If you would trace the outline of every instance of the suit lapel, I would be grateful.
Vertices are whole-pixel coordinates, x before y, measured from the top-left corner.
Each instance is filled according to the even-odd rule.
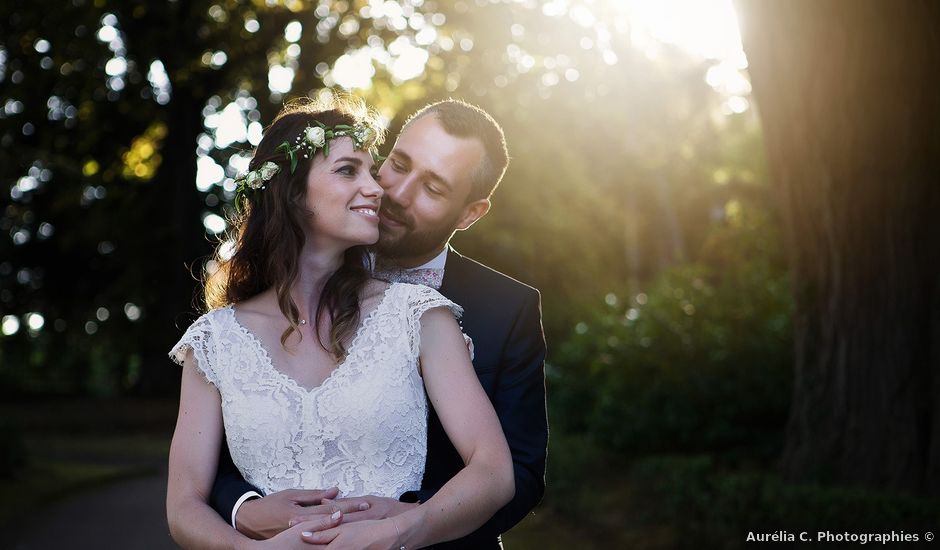
[[[462,284],[463,273],[465,260],[454,248],[448,245],[449,249],[444,270],[444,274],[439,292],[446,297],[456,302],[455,293],[459,295]]]

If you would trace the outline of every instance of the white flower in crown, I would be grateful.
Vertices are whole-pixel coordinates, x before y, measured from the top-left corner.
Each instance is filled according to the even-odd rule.
[[[279,172],[280,168],[277,164],[271,161],[267,161],[256,171],[260,173],[260,179],[265,182],[270,180],[275,175]]]
[[[374,137],[374,133],[372,129],[366,126],[357,125],[354,131],[354,137],[360,147],[371,142]]]
[[[259,189],[264,183],[261,175],[258,170],[254,170],[247,173],[245,177],[245,182],[247,186],[253,189]]]
[[[316,148],[323,147],[326,141],[325,130],[320,127],[308,127],[305,131],[305,141],[309,144]]]

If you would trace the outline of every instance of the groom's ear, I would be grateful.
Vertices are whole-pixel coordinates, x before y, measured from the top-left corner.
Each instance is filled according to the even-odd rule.
[[[491,204],[489,199],[480,199],[467,204],[464,208],[462,216],[456,225],[455,230],[460,231],[466,230],[489,211]]]

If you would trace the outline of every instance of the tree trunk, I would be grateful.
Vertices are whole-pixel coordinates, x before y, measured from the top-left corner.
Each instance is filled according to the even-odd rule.
[[[166,256],[148,257],[141,262],[148,267],[146,276],[151,292],[151,309],[146,322],[154,330],[141,345],[142,366],[136,393],[144,395],[177,395],[180,371],[170,363],[167,352],[193,320],[198,305],[194,303],[202,267],[202,259],[212,251],[199,214],[204,208],[203,196],[195,186],[197,167],[196,147],[198,135],[203,129],[202,112],[214,83],[228,79],[220,70],[210,73],[193,69],[191,64],[206,47],[199,35],[200,18],[206,7],[206,3],[187,0],[179,0],[167,16],[167,27],[161,58],[171,79],[172,97],[166,108],[167,133],[161,149],[162,161],[155,179],[147,190],[148,216],[159,230],[151,233],[152,245],[148,248],[167,252]]]
[[[773,182],[778,191],[788,239],[795,293],[795,385],[781,468],[790,479],[822,481],[940,494],[940,295],[938,291],[940,222],[940,93],[926,85],[940,64],[940,35],[934,30],[940,8],[931,1],[831,0],[737,1],[754,93],[763,124]]]
[[[137,392],[147,395],[161,395],[172,394],[176,391],[180,372],[169,361],[167,354],[170,348],[194,319],[194,313],[199,306],[194,304],[202,265],[200,260],[212,251],[200,219],[200,212],[203,206],[202,196],[195,187],[196,173],[196,141],[202,126],[201,110],[205,102],[186,86],[179,86],[174,89],[174,97],[168,106],[167,133],[162,150],[163,158],[158,175],[147,195],[151,203],[150,216],[162,218],[162,232],[154,237],[153,249],[167,251],[167,255],[154,258],[149,263],[147,278],[158,297],[147,324],[156,328],[141,346],[143,364]]]

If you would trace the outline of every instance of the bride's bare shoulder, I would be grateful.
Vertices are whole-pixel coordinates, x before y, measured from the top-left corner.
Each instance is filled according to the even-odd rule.
[[[255,319],[261,321],[266,321],[278,316],[283,317],[277,304],[276,297],[272,291],[265,291],[249,298],[238,302],[233,305],[234,310],[240,318],[247,319]]]

